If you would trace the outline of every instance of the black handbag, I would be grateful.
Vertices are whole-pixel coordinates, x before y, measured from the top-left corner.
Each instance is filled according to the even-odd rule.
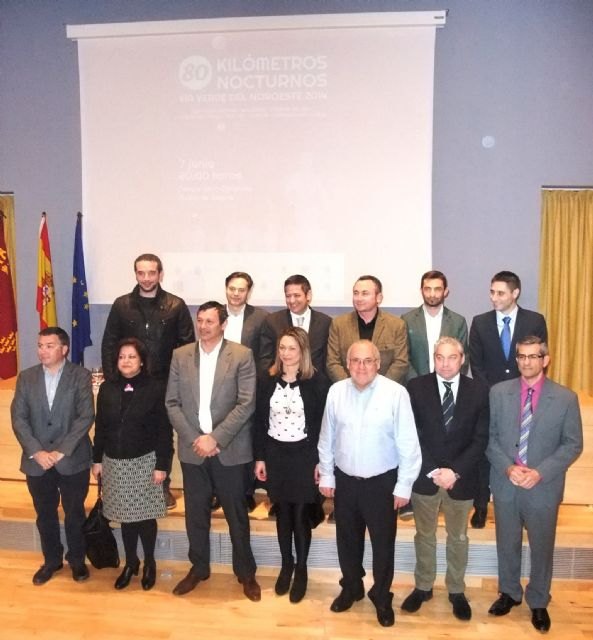
[[[108,520],[103,514],[101,479],[99,475],[98,486],[98,497],[96,502],[85,521],[83,527],[83,531],[86,543],[86,554],[93,567],[100,569],[110,567],[118,568],[120,564],[119,554],[117,544],[111,527]]]

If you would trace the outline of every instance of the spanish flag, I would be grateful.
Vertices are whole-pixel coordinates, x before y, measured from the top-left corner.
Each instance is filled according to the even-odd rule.
[[[48,228],[46,217],[46,212],[42,213],[39,234],[38,263],[37,292],[37,297],[36,306],[40,319],[40,329],[52,326],[57,326],[57,318],[55,296]]]
[[[12,283],[10,262],[6,244],[4,228],[4,214],[0,209],[0,305],[2,309],[0,316],[0,378],[6,379],[17,375],[17,357],[16,346],[17,322],[14,293]]]

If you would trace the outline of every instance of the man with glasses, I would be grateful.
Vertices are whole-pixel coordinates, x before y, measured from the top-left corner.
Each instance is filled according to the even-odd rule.
[[[487,454],[491,464],[490,483],[494,500],[498,563],[499,597],[488,610],[493,616],[502,616],[521,603],[523,592],[521,581],[521,557],[523,529],[527,531],[531,564],[529,582],[525,590],[526,601],[532,612],[532,624],[539,632],[547,632],[552,624],[547,609],[553,570],[553,556],[559,504],[562,500],[567,469],[583,450],[583,440],[581,419],[577,396],[570,390],[546,378],[545,370],[550,361],[547,344],[537,336],[528,336],[517,341],[516,360],[520,378],[502,382],[492,388],[490,394],[490,437]]]
[[[342,591],[329,608],[336,613],[345,611],[364,596],[363,578],[365,574],[363,563],[365,529],[368,529],[372,545],[374,583],[368,594],[375,606],[378,622],[383,626],[394,625],[391,588],[394,572],[394,552],[397,521],[396,510],[408,503],[413,485],[421,467],[421,453],[408,392],[401,385],[379,374],[380,356],[378,348],[369,340],[357,340],[348,349],[347,364],[350,377],[333,385],[328,394],[319,442],[319,483],[321,495],[334,498],[337,548],[342,577],[340,581]]]

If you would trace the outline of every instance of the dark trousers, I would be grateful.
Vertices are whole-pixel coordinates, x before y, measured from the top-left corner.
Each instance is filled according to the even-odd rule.
[[[62,563],[64,550],[60,538],[60,527],[58,513],[58,507],[61,501],[65,516],[64,521],[67,546],[66,560],[72,565],[83,564],[85,557],[86,547],[82,530],[86,518],[84,503],[89,488],[89,469],[70,475],[61,475],[54,467],[39,476],[26,476],[27,484],[37,516],[36,522],[40,537],[45,564],[54,567]]]
[[[189,541],[189,559],[192,564],[194,573],[202,578],[210,575],[210,549],[211,501],[214,493],[219,499],[228,525],[231,539],[233,571],[237,577],[242,579],[255,574],[256,566],[250,544],[250,529],[245,490],[245,464],[223,466],[217,456],[207,458],[200,466],[181,462],[185,497],[185,516],[186,528]]]
[[[485,455],[484,455],[478,467],[478,481],[475,489],[474,508],[487,509],[490,498],[490,488],[489,484],[490,478],[490,464]]]
[[[359,479],[348,475],[336,468],[335,473],[336,485],[334,503],[338,557],[343,576],[340,582],[342,588],[352,594],[357,594],[363,588],[362,579],[365,574],[363,564],[365,529],[368,529],[372,547],[374,585],[369,592],[369,596],[378,608],[391,605],[392,595],[390,590],[394,574],[394,555],[397,520],[393,492],[397,479],[397,470],[393,469],[380,475],[366,479]]]

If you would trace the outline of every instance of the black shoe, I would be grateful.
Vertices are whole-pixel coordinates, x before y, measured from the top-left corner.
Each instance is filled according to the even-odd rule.
[[[156,564],[154,560],[147,562],[145,559],[141,581],[141,585],[143,590],[147,591],[153,588],[156,582]]]
[[[410,501],[406,506],[398,508],[398,515],[400,519],[406,521],[412,519],[414,516],[412,504]]]
[[[275,593],[280,596],[284,595],[289,592],[293,572],[294,568],[294,562],[290,563],[284,564],[282,566],[275,585]]]
[[[532,617],[531,621],[534,628],[539,631],[545,633],[549,631],[551,626],[551,621],[548,613],[546,608],[533,608],[532,611]]]
[[[214,511],[220,508],[221,504],[217,496],[212,496],[211,505],[211,510]]]
[[[302,600],[306,593],[308,581],[307,567],[297,567],[295,570],[293,584],[290,590],[289,599],[291,603],[297,603]]]
[[[188,593],[194,589],[200,582],[208,579],[209,575],[201,577],[194,573],[193,566],[188,573],[176,586],[173,590],[173,594],[179,596],[184,595]]]
[[[63,567],[63,563],[58,564],[60,565],[50,566],[43,564],[34,575],[32,581],[34,585],[39,586],[44,584],[50,580],[55,572],[60,571]]]
[[[364,597],[364,589],[359,590],[353,594],[345,589],[343,589],[335,600],[331,603],[330,609],[332,612],[339,613],[347,610],[351,608],[354,602],[362,600]]]
[[[464,593],[456,593],[452,594],[449,594],[449,601],[453,606],[453,612],[454,616],[460,620],[467,621],[471,619],[472,613],[471,608]]]
[[[126,563],[122,572],[116,580],[114,584],[115,589],[121,590],[127,587],[131,581],[132,575],[137,576],[139,572],[140,563],[137,559],[134,565],[130,565]]]
[[[384,627],[389,627],[394,625],[395,618],[394,613],[393,607],[390,606],[386,607],[376,607],[376,613],[377,619],[380,625]]]
[[[507,594],[505,593],[500,593],[499,598],[493,603],[487,613],[497,616],[501,616],[506,615],[510,612],[512,608],[521,604],[521,601],[516,601]]]
[[[88,568],[84,562],[80,564],[71,565],[72,579],[77,582],[82,582],[88,579],[90,576]]]
[[[249,514],[250,513],[254,511],[257,505],[256,501],[253,494],[246,496],[247,506]]]
[[[165,501],[167,510],[169,510],[174,509],[177,505],[177,501],[176,499],[169,489],[167,489],[164,493],[165,497]]]
[[[410,613],[414,613],[418,611],[423,603],[432,599],[433,595],[432,589],[430,590],[422,590],[415,588],[406,598],[401,605],[401,609]]]
[[[487,507],[475,507],[474,512],[470,520],[471,527],[475,529],[480,529],[484,528],[486,524],[487,512],[488,511]]]

